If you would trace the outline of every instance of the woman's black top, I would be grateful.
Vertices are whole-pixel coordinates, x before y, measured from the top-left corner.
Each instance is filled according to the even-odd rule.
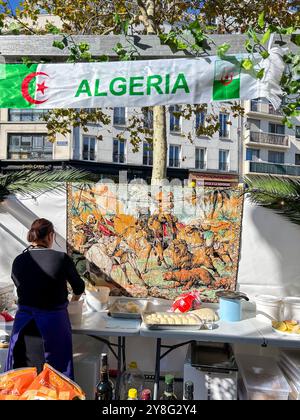
[[[27,250],[16,258],[12,267],[12,279],[17,289],[18,301],[18,305],[24,305],[42,309],[52,309],[67,302],[68,300],[68,293],[67,282],[69,283],[75,295],[79,295],[83,293],[85,289],[85,284],[77,272],[75,265],[69,256],[65,253],[56,251],[51,249],[36,248]]]

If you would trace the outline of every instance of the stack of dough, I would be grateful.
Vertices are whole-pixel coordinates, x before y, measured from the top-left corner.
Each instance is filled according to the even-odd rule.
[[[179,314],[164,312],[158,313],[160,312],[151,314],[145,316],[145,323],[151,325],[195,325],[199,324],[199,319],[191,314],[188,313],[184,314]]]

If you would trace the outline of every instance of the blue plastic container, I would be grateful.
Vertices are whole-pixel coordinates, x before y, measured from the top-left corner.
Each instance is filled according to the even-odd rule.
[[[219,310],[219,314],[220,320],[230,322],[238,322],[242,320],[242,302],[241,304],[242,299],[249,300],[245,294],[237,292],[229,292],[223,291],[225,292],[217,292],[217,296],[219,297],[220,306]]]
[[[242,320],[242,310],[241,299],[236,299],[220,298],[220,303],[219,316],[221,320],[231,322],[237,322]]]

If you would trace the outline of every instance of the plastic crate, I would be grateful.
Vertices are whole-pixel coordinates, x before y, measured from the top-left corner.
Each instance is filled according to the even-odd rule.
[[[277,364],[275,359],[268,357],[248,355],[237,355],[236,359],[241,377],[243,381],[246,392],[246,400],[288,400],[291,389],[283,374]]]

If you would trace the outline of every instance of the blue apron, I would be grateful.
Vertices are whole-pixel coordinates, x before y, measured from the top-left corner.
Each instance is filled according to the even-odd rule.
[[[18,339],[19,335],[25,326],[32,320],[34,320],[43,340],[45,360],[48,364],[71,379],[74,379],[72,344],[72,334],[71,325],[67,309],[68,303],[57,307],[52,310],[46,310],[20,305],[15,317],[5,369],[7,371],[14,369],[14,349]]]

